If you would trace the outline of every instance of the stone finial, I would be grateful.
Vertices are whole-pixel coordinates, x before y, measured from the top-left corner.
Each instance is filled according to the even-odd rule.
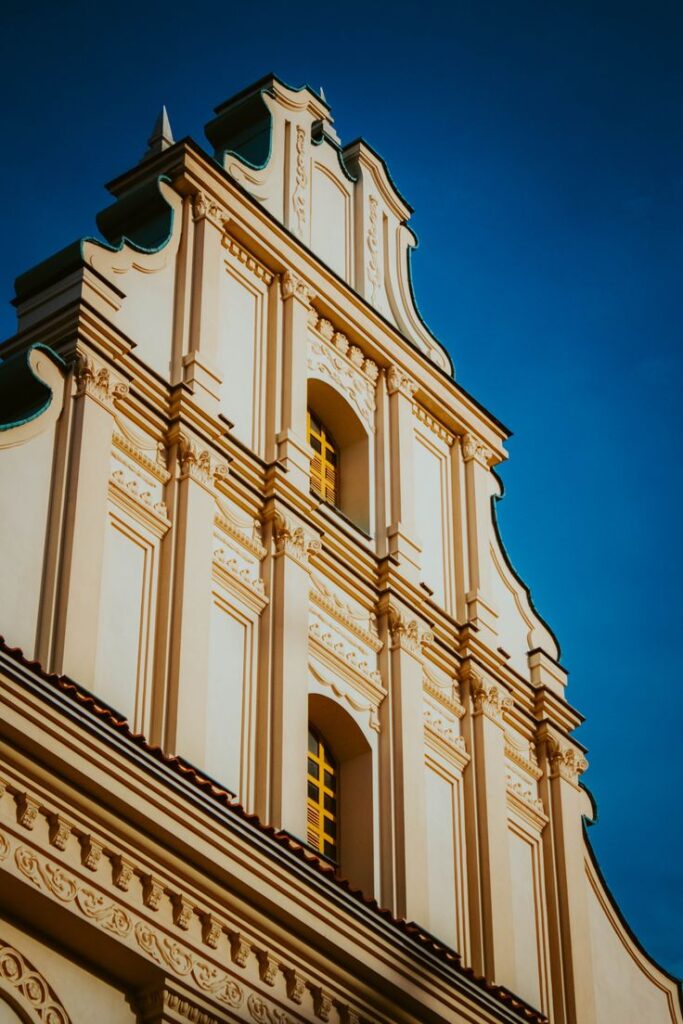
[[[174,140],[167,112],[165,105],[163,105],[154,125],[152,133],[148,141],[148,148],[143,157],[143,161],[162,152],[174,144]]]

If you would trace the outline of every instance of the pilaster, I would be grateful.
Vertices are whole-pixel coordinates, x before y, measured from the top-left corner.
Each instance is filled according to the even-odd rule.
[[[593,966],[590,942],[590,928],[582,817],[583,795],[579,786],[579,778],[589,765],[579,749],[545,724],[539,732],[544,773],[541,785],[545,804],[549,809],[551,826],[544,833],[546,872],[551,874],[547,887],[553,898],[548,900],[556,920],[550,922],[551,958],[557,976],[553,987],[555,1002],[555,1018],[558,1022],[592,1024],[596,1021]]]
[[[381,788],[386,809],[381,816],[383,856],[382,882],[385,902],[389,902],[397,916],[418,922],[428,920],[427,852],[426,831],[425,755],[423,722],[423,645],[433,642],[433,635],[423,622],[413,616],[410,610],[392,599],[385,607],[390,682],[388,701],[384,701],[380,710],[381,726]]]
[[[511,939],[513,928],[506,786],[504,712],[512,706],[512,700],[501,684],[486,678],[480,671],[469,666],[465,679],[469,695],[466,724],[472,756],[471,769],[466,778],[468,786],[466,805],[468,832],[475,841],[470,843],[469,866],[476,889],[471,885],[473,951],[473,967],[492,981],[514,988],[515,978],[514,949]]]
[[[214,481],[227,476],[227,465],[208,450],[192,435],[176,430],[169,439],[174,452],[176,497],[174,503],[175,572],[173,578],[171,642],[169,664],[169,705],[166,732],[167,749],[181,752],[189,760],[198,765],[203,763],[205,749],[207,686],[209,671],[209,636],[211,617],[211,592],[215,506]]]
[[[474,436],[467,434],[460,439],[465,478],[465,513],[467,534],[469,585],[466,600],[468,621],[482,631],[482,638],[493,641],[497,634],[497,615],[491,595],[490,533],[491,529],[491,480],[489,467],[492,454],[489,449]]]
[[[221,376],[216,368],[218,357],[220,276],[223,271],[223,260],[221,243],[225,213],[214,199],[204,192],[198,192],[193,199],[194,240],[192,262],[192,289],[189,339],[190,351],[182,357],[183,379],[194,395],[196,400],[212,414],[217,414],[220,397]]]
[[[65,507],[64,540],[61,568],[59,615],[56,627],[55,669],[71,676],[90,688],[94,687],[98,637],[100,592],[107,522],[107,509],[115,402],[129,392],[127,383],[105,363],[89,353],[79,353],[74,378],[75,390]]]
[[[387,372],[386,382],[389,399],[389,440],[391,455],[391,525],[388,532],[389,551],[399,562],[403,573],[409,581],[417,585],[420,578],[420,560],[421,548],[416,538],[414,490],[415,482],[414,457],[413,396],[417,387],[416,383],[397,366],[391,366]]]
[[[320,537],[284,508],[278,508],[271,521],[273,547],[272,560],[272,660],[270,716],[271,743],[270,800],[270,822],[305,840],[307,830],[306,761],[308,723],[308,631],[310,576],[309,556],[320,549]],[[262,730],[264,742],[267,742],[267,731]]]
[[[308,321],[312,293],[303,280],[292,272],[288,271],[282,276],[281,289],[283,305],[282,417],[280,430],[277,437],[278,457],[288,473],[288,482],[307,496],[310,489],[310,454],[306,436]]]

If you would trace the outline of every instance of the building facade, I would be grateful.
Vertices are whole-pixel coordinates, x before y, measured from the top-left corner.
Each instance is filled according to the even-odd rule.
[[[164,112],[141,162],[108,186],[114,201],[97,219],[103,240],[84,239],[17,278],[18,333],[4,344],[0,380],[1,587],[0,592],[0,1021],[60,1022],[253,1021],[257,1024],[551,1021],[555,1024],[682,1024],[678,984],[648,958],[622,919],[603,881],[585,834],[595,809],[579,778],[587,763],[574,733],[582,718],[567,701],[558,644],[505,555],[494,517],[507,430],[456,382],[450,356],[423,324],[410,287],[410,210],[380,157],[362,140],[341,146],[326,102],[308,88],[292,89],[271,76],[219,107],[206,129],[210,153],[188,138],[175,144]]]

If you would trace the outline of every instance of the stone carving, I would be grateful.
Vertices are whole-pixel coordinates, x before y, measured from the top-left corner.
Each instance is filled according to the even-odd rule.
[[[202,941],[212,949],[217,949],[222,932],[222,928],[219,922],[210,914],[204,914],[202,917]]]
[[[577,786],[579,775],[586,771],[589,765],[587,760],[575,747],[568,745],[563,747],[558,744],[550,755],[551,777],[561,777]]]
[[[389,395],[399,393],[412,400],[414,394],[417,389],[417,384],[401,369],[397,366],[393,365],[388,369],[386,376],[387,382],[387,388]]]
[[[46,1024],[71,1024],[71,1019],[55,992],[46,979],[25,956],[4,940],[0,939],[0,985],[11,992],[13,1000],[18,1004],[23,1019],[25,1013],[30,1014],[30,1019],[37,1019]]]
[[[163,987],[152,991],[146,992],[136,998],[136,1003],[142,1023],[148,1021],[152,1024],[157,1024],[158,1021],[167,1019],[165,1011],[172,1011],[175,1019],[178,1015],[192,1024],[224,1024],[224,1019],[199,1007],[184,996]]]
[[[230,574],[256,592],[259,596],[263,596],[265,592],[265,586],[264,582],[250,567],[242,565],[238,562],[237,558],[233,557],[231,552],[222,547],[215,550],[213,554],[213,559],[225,567]]]
[[[100,364],[90,355],[80,354],[75,374],[75,378],[78,395],[86,394],[96,399],[106,406],[113,408],[114,402],[128,394],[129,389],[127,384],[113,375],[108,367]]]
[[[368,268],[368,277],[371,287],[369,299],[371,303],[375,300],[376,292],[380,282],[380,275],[378,257],[378,201],[374,196],[370,196],[368,202],[368,221],[367,244],[369,253]]]
[[[514,773],[508,768],[506,768],[506,783],[508,793],[516,797],[537,814],[546,814],[542,800],[537,795],[531,782],[527,780],[524,780]]]
[[[193,201],[193,218],[195,222],[206,219],[216,227],[221,228],[226,217],[225,212],[220,205],[213,197],[202,191],[200,191],[195,194]]]
[[[141,876],[143,902],[145,906],[154,911],[158,910],[160,905],[164,890],[162,883],[150,874],[145,874]]]
[[[246,967],[251,949],[250,945],[239,932],[231,932],[229,937],[231,956],[232,961],[238,966],[242,968]]]
[[[414,402],[413,407],[413,412],[417,419],[422,423],[433,433],[442,440],[450,447],[454,444],[454,435],[449,432],[443,425],[436,420],[421,406]]]
[[[112,858],[113,878],[113,884],[119,889],[127,892],[133,877],[133,864],[128,859],[121,855],[117,854]]]
[[[471,674],[472,694],[475,714],[484,714],[493,721],[502,724],[504,713],[510,710],[513,706],[513,700],[501,685],[494,682],[486,683],[481,677]]]
[[[134,467],[144,470],[160,483],[165,484],[171,478],[166,466],[166,449],[162,442],[152,443],[145,443],[145,439],[136,438],[118,417],[114,417],[118,430],[112,434],[112,442],[113,448],[128,458]],[[146,454],[143,447],[150,451],[154,451],[155,457],[153,458]]]
[[[372,615],[355,611],[349,604],[345,602],[334,592],[330,590],[316,574],[312,574],[312,583],[311,598],[312,602],[322,609],[330,613],[375,652],[382,650],[383,644],[378,635],[377,628]]]
[[[225,1004],[235,1008],[243,1003],[243,992],[240,986],[222,971],[200,958],[168,937],[161,934],[145,922],[139,920],[134,929],[135,939],[142,950],[163,967],[182,977],[189,976],[203,990]]]
[[[292,298],[296,298],[308,307],[313,297],[313,292],[303,280],[291,271],[285,271],[281,279],[281,291],[283,300],[287,300]]]
[[[438,680],[429,670],[427,666],[424,667],[423,684],[424,690],[433,697],[448,710],[452,712],[457,718],[462,718],[465,713],[465,709],[460,700],[459,695],[457,682],[454,680],[449,680],[445,685]]]
[[[422,646],[430,644],[435,640],[432,632],[424,627],[416,620],[409,620],[403,611],[390,604],[389,609],[389,630],[391,642],[391,648],[404,650],[418,657],[422,655]]]
[[[103,850],[102,845],[95,840],[92,836],[84,836],[81,840],[81,857],[83,865],[91,871],[96,871],[101,859]]]
[[[316,1015],[321,1021],[326,1022],[330,1020],[333,1005],[331,995],[319,986],[309,986],[313,995],[314,1011]]]
[[[302,525],[292,518],[278,511],[274,519],[274,534],[277,553],[288,555],[303,566],[307,566],[310,554],[321,551],[321,542],[319,536]]]
[[[17,808],[17,820],[21,825],[29,830],[33,829],[38,814],[39,804],[25,793],[17,794],[16,800]]]
[[[531,776],[536,779],[540,778],[543,774],[538,762],[534,742],[529,742],[525,748],[521,748],[514,743],[509,737],[506,737],[505,744],[505,755],[516,765],[521,768]]]
[[[268,287],[273,281],[273,274],[252,256],[248,251],[243,248],[228,234],[224,234],[221,240],[223,247],[252,273]]]
[[[358,700],[357,693],[354,687],[338,676],[329,678],[318,669],[314,664],[309,664],[311,675],[322,685],[330,688],[336,697],[344,700],[356,711],[369,714],[369,727],[379,733],[380,727],[378,709],[385,695],[383,688],[380,694],[373,694],[371,698],[364,701]],[[381,684],[381,677],[378,672],[378,680],[368,680],[372,683]]]
[[[10,852],[10,845],[6,837],[0,832],[0,860],[5,860]]]
[[[298,228],[297,233],[300,238],[304,238],[304,229],[306,218],[306,194],[307,178],[305,166],[305,130],[300,126],[296,127],[296,161],[295,186],[292,196],[292,204],[297,220]]]
[[[467,434],[461,437],[461,447],[464,461],[468,462],[472,460],[476,461],[485,468],[489,468],[493,458],[493,454],[491,450],[477,438],[470,434]]]
[[[210,486],[214,481],[226,479],[228,475],[228,467],[226,461],[216,458],[208,449],[202,449],[191,439],[185,435],[180,435],[179,444],[179,460],[181,471],[181,479],[188,477],[206,486]]]
[[[49,823],[49,841],[52,846],[61,851],[65,850],[71,831],[71,827],[67,821],[58,814],[50,814],[48,819]]]
[[[154,502],[151,491],[142,491],[136,479],[126,480],[124,470],[115,470],[112,474],[110,479],[113,485],[126,491],[135,499],[154,511],[159,516],[166,519],[167,515],[167,508],[165,502]]]
[[[58,865],[46,860],[39,858],[37,854],[25,847],[19,846],[15,852],[15,861],[21,873],[39,889],[46,891],[64,903],[74,902],[86,917],[97,922],[104,928],[120,936],[128,935],[131,927],[130,919],[123,909],[112,903],[107,902],[104,897],[88,887],[81,885]]]
[[[318,621],[309,624],[309,638],[317,641],[338,658],[346,664],[368,678],[373,685],[382,687],[381,675],[378,670],[370,668],[368,662],[359,651],[337,634],[326,628],[327,623]]]
[[[312,310],[308,323],[323,340],[311,339],[308,352],[308,372],[330,381],[349,399],[370,432],[374,432],[375,387],[379,372],[377,364],[363,353],[362,349],[356,345],[351,346],[345,335],[336,330],[330,322]]]
[[[281,1009],[271,1006],[259,996],[252,992],[247,999],[247,1008],[253,1020],[260,1024],[295,1024],[287,1013]]]
[[[180,894],[174,894],[171,899],[173,910],[173,919],[178,928],[184,931],[188,930],[193,917],[193,907],[192,903]]]
[[[458,732],[456,726],[440,716],[432,709],[427,706],[423,711],[423,715],[425,726],[446,742],[449,745],[463,752],[467,751],[464,738]]]
[[[262,981],[269,986],[273,986],[277,978],[279,965],[277,959],[266,950],[257,950],[257,956],[259,967],[259,975]]]
[[[289,999],[297,1005],[301,1005],[303,1001],[306,990],[306,983],[304,977],[293,968],[283,967],[282,969],[285,977],[287,994]]]

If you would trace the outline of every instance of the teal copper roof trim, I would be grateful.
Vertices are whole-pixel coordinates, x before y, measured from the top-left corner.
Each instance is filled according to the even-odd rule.
[[[86,235],[17,277],[15,281],[15,304],[46,287],[67,274],[84,265],[84,246],[89,243],[114,253],[128,246],[138,253],[152,255],[165,247],[171,238],[174,224],[174,212],[164,198],[159,188],[160,183],[170,184],[170,179],[163,175],[148,181],[126,193],[113,204],[97,215],[96,222],[105,240]]]
[[[61,357],[46,345],[38,343],[0,362],[0,432],[21,426],[37,418],[49,408],[53,398],[53,390],[37,376],[30,363],[30,354],[35,350],[39,350],[47,354],[60,368],[64,368],[65,364]]]

